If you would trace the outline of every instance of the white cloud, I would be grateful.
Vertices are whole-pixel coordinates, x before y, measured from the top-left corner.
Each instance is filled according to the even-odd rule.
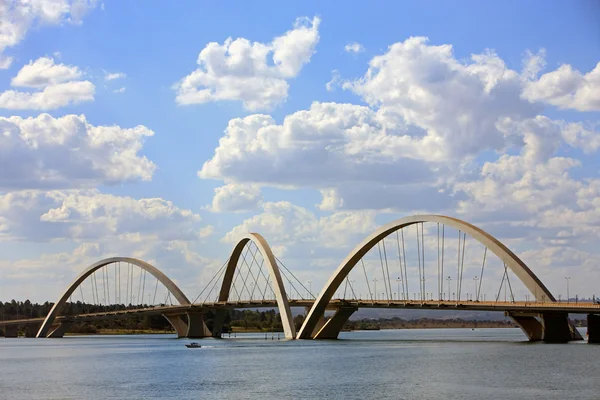
[[[427,38],[414,37],[392,45],[385,54],[373,58],[369,64],[369,69],[362,79],[344,83],[344,87],[360,95],[371,105],[397,115],[404,123],[418,128],[422,133],[420,139],[427,151],[447,160],[458,159],[475,155],[487,149],[503,150],[508,143],[502,132],[495,125],[500,118],[524,119],[534,117],[542,109],[521,99],[521,79],[518,73],[507,68],[503,61],[493,52],[472,55],[470,63],[461,63],[454,57],[452,45],[429,46]]]
[[[118,89],[113,91],[115,93],[123,93],[127,90],[126,89],[125,87],[122,87]]]
[[[23,66],[17,74],[11,81],[11,85],[15,87],[20,87],[43,88],[47,86],[76,80],[80,78],[82,74],[78,67],[74,66],[68,66],[64,64],[55,64],[53,59],[49,57],[42,57],[34,61],[30,61],[27,65]]]
[[[92,126],[84,116],[68,115],[57,119],[47,114],[42,114],[36,117],[23,118],[15,116],[7,118],[0,117],[0,190],[15,190],[27,188],[75,188],[142,180],[150,180],[156,167],[150,160],[139,154],[145,137],[154,135],[151,130],[142,125],[132,128],[122,128],[118,126]]]
[[[542,104],[534,104],[521,97],[529,81],[525,77],[535,77],[543,66],[543,51],[527,56],[523,73],[510,69],[499,56],[490,51],[474,55],[466,62],[457,60],[450,45],[430,45],[426,38],[416,37],[391,45],[385,53],[372,59],[363,78],[344,82],[343,87],[360,95],[370,106],[314,102],[310,108],[286,116],[280,125],[268,116],[258,114],[231,120],[212,158],[205,163],[198,175],[203,178],[293,189],[308,188],[319,190],[323,198],[319,207],[324,210],[374,208],[412,211],[452,209],[460,201],[466,200],[465,192],[453,190],[454,183],[470,181],[480,168],[478,157],[524,150],[521,157],[533,166],[545,162],[567,144],[591,154],[600,148],[600,135],[578,123],[554,121],[542,116]]]
[[[523,91],[523,98],[533,102],[545,102],[556,106],[562,109],[574,109],[580,111],[600,111],[600,61],[591,72],[584,74],[576,70],[571,66],[566,64],[560,66],[557,70],[543,74],[538,80],[529,81],[526,85]]]
[[[242,235],[249,232],[258,232],[266,238],[270,245],[277,247],[280,252],[279,257],[291,243],[295,248],[306,245],[313,251],[319,248],[336,248],[349,246],[351,238],[369,233],[376,228],[375,213],[371,211],[343,212],[334,213],[323,217],[318,217],[313,213],[305,208],[294,205],[288,202],[267,202],[263,204],[263,212],[247,219],[227,233],[223,239],[226,243],[236,243]]]
[[[212,229],[200,225],[201,219],[199,215],[187,210],[176,207],[172,202],[159,198],[150,198],[136,199],[129,197],[120,197],[101,193],[95,189],[85,190],[51,191],[20,191],[0,195],[0,240],[8,240],[45,241],[58,239],[84,241],[93,241],[119,238],[130,241],[143,240],[167,241],[176,240],[192,241],[211,235]]]
[[[253,110],[270,109],[287,98],[288,88],[287,80],[297,76],[305,64],[309,62],[319,40],[318,27],[321,20],[316,17],[311,20],[300,17],[296,22],[293,29],[276,38],[270,43],[251,42],[244,38],[233,39],[229,38],[222,44],[211,42],[200,52],[197,62],[200,67],[179,81],[175,86],[177,93],[177,102],[184,105],[203,103],[213,101],[241,101],[246,109]]]
[[[105,71],[105,75],[104,79],[107,81],[108,81],[126,78],[126,74],[121,72],[110,73]]]
[[[214,212],[236,212],[252,210],[256,209],[262,203],[262,198],[259,187],[255,185],[231,183],[221,187],[215,188],[215,194],[213,198],[212,204],[209,209]]]
[[[2,0],[0,3],[0,69],[7,69],[10,65],[13,58],[3,54],[6,49],[17,45],[25,38],[27,33],[31,27],[42,25],[58,25],[65,22],[79,24],[87,12],[94,8],[96,4],[96,0],[37,0],[33,1],[25,0]]]
[[[328,82],[327,82],[325,86],[327,91],[330,92],[334,91],[336,88],[340,86],[341,82],[341,75],[340,75],[338,70],[333,70],[332,73],[332,79]]]
[[[365,50],[362,44],[355,42],[354,42],[346,45],[344,49],[345,49],[346,52],[353,53],[359,53],[364,51]]]
[[[94,100],[95,87],[91,82],[78,80],[82,74],[78,67],[61,64],[55,64],[53,58],[42,57],[25,65],[11,81],[11,85],[15,87],[25,87],[43,90],[35,92],[24,92],[9,90],[0,93],[0,108],[15,109],[20,110],[24,109],[47,110],[59,108],[71,104]]]

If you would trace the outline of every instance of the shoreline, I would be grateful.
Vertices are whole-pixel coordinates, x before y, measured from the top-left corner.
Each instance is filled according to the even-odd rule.
[[[342,332],[370,331],[397,330],[410,330],[421,329],[425,330],[444,329],[485,329],[508,328],[517,328],[519,327],[509,325],[487,326],[478,326],[474,324],[471,326],[439,326],[439,325],[424,327],[420,326],[398,327],[382,327],[378,329],[360,329],[342,330]],[[111,335],[115,336],[122,335],[171,335],[177,333],[174,331],[140,330],[129,331],[121,329],[117,330],[104,329],[95,333],[66,333],[65,336],[107,336]],[[230,332],[231,334],[244,333],[283,333],[282,330],[270,331],[272,330],[245,329],[239,330],[235,329]],[[223,333],[223,337],[230,334],[229,333]]]

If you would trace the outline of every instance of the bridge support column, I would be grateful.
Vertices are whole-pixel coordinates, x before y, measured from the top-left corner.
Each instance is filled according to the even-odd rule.
[[[342,307],[337,309],[336,313],[332,317],[326,321],[322,327],[313,337],[313,339],[337,339],[338,336],[342,328],[345,323],[354,312],[357,311],[358,307]]]
[[[537,315],[529,314],[525,314],[507,313],[511,318],[521,329],[526,335],[530,341],[541,341],[543,338],[543,334],[544,330],[542,322],[537,318],[536,319]]]
[[[542,341],[550,343],[565,343],[570,341],[583,339],[573,324],[568,318],[568,314],[563,312],[546,312],[542,313],[507,313],[519,326],[528,337],[530,341]]]
[[[57,325],[59,326],[54,327],[48,335],[47,338],[62,338],[67,331],[68,331],[72,324],[64,322]]]
[[[208,337],[212,336],[212,335],[205,322],[203,313],[187,313],[188,321],[186,333],[185,337],[190,338],[201,338]]]
[[[25,336],[28,338],[35,338],[38,331],[41,325],[42,324],[38,325],[27,325],[25,328]]]
[[[180,338],[186,337],[188,329],[188,325],[186,323],[180,315],[164,315],[163,313],[163,317],[165,317],[173,327],[175,330],[179,339]]]
[[[569,321],[567,313],[542,313],[542,319],[544,327],[544,334],[543,341],[551,343],[565,343],[574,340],[583,340],[583,339],[573,324]]]
[[[600,315],[594,314],[587,314],[587,325],[588,339],[588,343],[600,343]]]
[[[17,338],[18,336],[18,326],[14,325],[8,325],[3,328],[4,332],[4,336],[7,338]]]
[[[217,338],[221,338],[222,336],[222,332],[226,314],[226,310],[221,308],[219,308],[215,310],[215,316],[213,320],[213,322],[212,337]]]

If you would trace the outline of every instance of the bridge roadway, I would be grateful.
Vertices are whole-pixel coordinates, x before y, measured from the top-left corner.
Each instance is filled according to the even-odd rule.
[[[527,302],[477,301],[399,300],[348,300],[332,299],[328,305],[327,310],[338,310],[342,308],[423,309],[478,311],[491,311],[513,313],[538,313],[557,312],[573,314],[600,314],[600,304],[585,302],[571,303],[561,302]],[[160,306],[64,316],[58,316],[55,321],[60,324],[67,321],[72,323],[105,319],[119,318],[137,315],[158,315],[173,316],[184,315],[188,313],[201,313],[206,311],[225,308],[230,309],[277,308],[277,300],[262,300],[260,301],[233,301],[195,304],[189,305]],[[39,325],[43,322],[44,318],[23,319],[0,321],[0,327],[9,326],[18,326]],[[289,299],[290,307],[311,307],[315,300],[295,300]]]

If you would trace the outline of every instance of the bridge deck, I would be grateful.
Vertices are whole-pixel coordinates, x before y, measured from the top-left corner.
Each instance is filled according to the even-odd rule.
[[[573,314],[600,314],[600,304],[587,303],[527,302],[517,302],[445,301],[429,300],[425,301],[415,300],[406,301],[402,300],[344,300],[334,299],[329,304],[328,309],[335,309],[341,307],[404,309],[429,309],[510,312],[522,312],[537,313],[554,311],[559,312],[567,312]],[[274,300],[259,301],[221,302],[188,305],[182,306],[163,306],[144,308],[102,312],[57,317],[56,322],[59,323],[66,320],[73,322],[80,322],[94,320],[126,317],[136,315],[176,315],[188,312],[200,312],[220,308],[241,309],[246,308],[276,308],[278,303]],[[33,318],[16,320],[0,321],[0,327],[11,325],[37,325],[43,322],[45,318]],[[314,300],[290,300],[290,307],[311,307]]]

